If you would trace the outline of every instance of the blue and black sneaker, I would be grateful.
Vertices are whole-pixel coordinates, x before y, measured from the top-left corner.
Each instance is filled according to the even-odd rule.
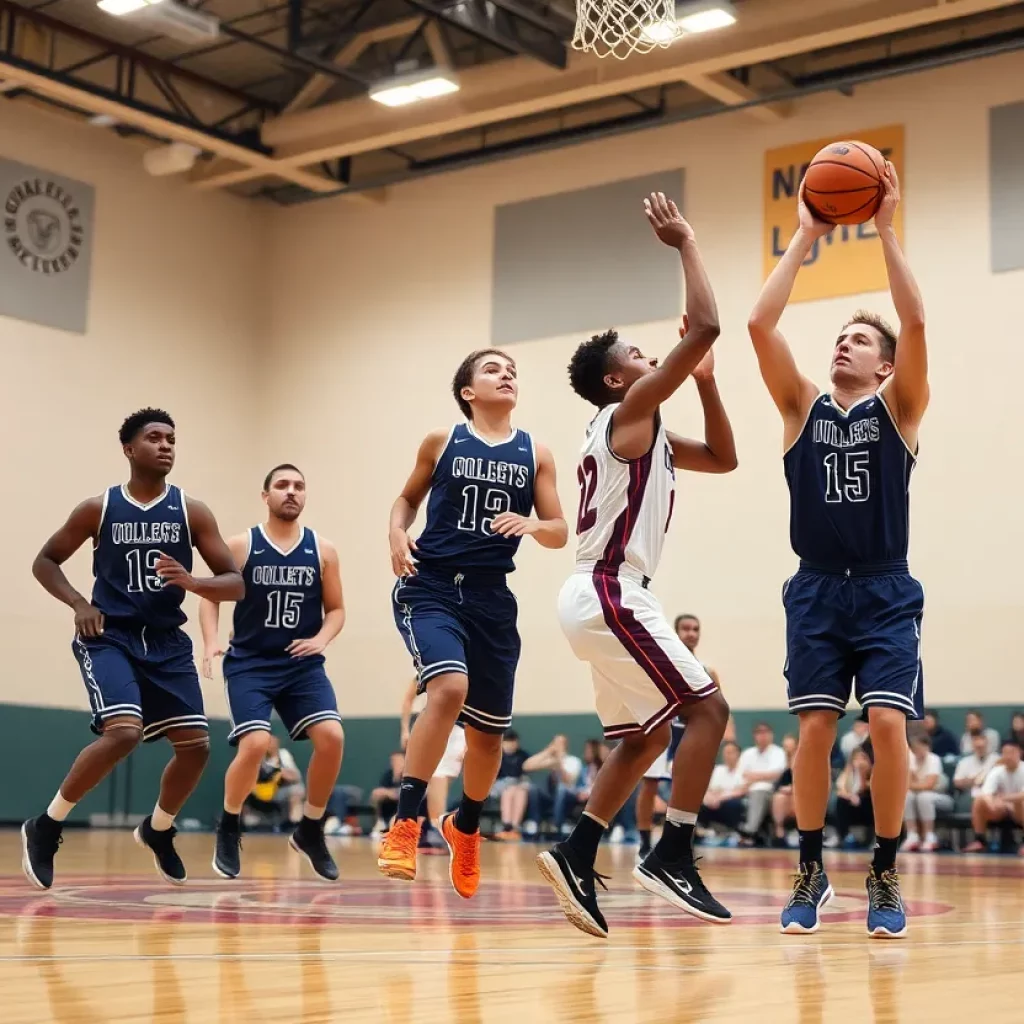
[[[834,897],[834,892],[820,863],[802,865],[794,881],[793,891],[789,900],[781,915],[781,932],[789,934],[811,934],[818,930],[820,923],[820,910]]]
[[[866,883],[869,902],[867,921],[868,936],[885,939],[905,937],[907,930],[907,915],[901,896],[897,871],[893,868],[877,872],[873,866],[869,872]]]

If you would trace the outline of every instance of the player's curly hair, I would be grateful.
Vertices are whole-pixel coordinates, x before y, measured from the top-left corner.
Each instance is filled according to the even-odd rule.
[[[897,342],[897,336],[891,325],[879,315],[865,310],[857,310],[849,321],[843,325],[843,330],[855,324],[863,324],[873,327],[883,336],[880,347],[883,358],[890,363],[894,361]]]
[[[573,355],[568,366],[569,379],[573,390],[581,397],[599,408],[609,403],[613,398],[603,379],[608,371],[608,356],[611,349],[619,340],[618,331],[611,329],[580,344]]]
[[[122,445],[130,444],[144,427],[152,423],[162,423],[174,429],[176,425],[170,414],[159,408],[146,407],[135,412],[128,416],[121,425],[119,432],[119,440]]]
[[[462,397],[461,392],[463,388],[471,386],[474,374],[478,364],[486,356],[495,355],[503,357],[515,366],[515,361],[505,351],[494,348],[487,348],[472,352],[464,359],[457,369],[452,381],[452,389],[454,397],[465,418],[471,421],[473,418],[471,405]]]

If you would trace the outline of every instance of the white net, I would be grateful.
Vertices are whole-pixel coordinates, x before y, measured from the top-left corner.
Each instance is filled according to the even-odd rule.
[[[601,57],[613,56],[622,60],[633,53],[647,53],[657,47],[666,48],[679,36],[679,30],[675,17],[675,0],[576,0],[577,16],[572,47],[578,50],[592,52]]]

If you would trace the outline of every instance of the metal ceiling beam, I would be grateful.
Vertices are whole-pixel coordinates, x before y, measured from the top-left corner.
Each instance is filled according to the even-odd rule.
[[[566,46],[553,27],[523,6],[510,0],[417,0],[405,0],[412,6],[471,35],[495,45],[509,54],[530,57],[552,67],[564,70],[568,60]]]

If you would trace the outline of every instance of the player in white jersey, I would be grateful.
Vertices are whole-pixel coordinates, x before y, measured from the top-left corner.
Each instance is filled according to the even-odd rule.
[[[607,937],[607,925],[595,898],[595,856],[604,831],[669,741],[671,718],[682,714],[687,726],[674,760],[672,792],[665,828],[657,846],[634,871],[634,878],[645,888],[700,919],[726,923],[732,916],[706,889],[695,866],[692,851],[693,830],[729,716],[729,708],[712,679],[672,629],[648,586],[659,562],[674,503],[675,469],[724,474],[737,467],[732,429],[716,388],[711,347],[720,332],[715,301],[690,227],[670,200],[658,192],[645,201],[646,214],[658,238],[681,253],[688,305],[681,339],[660,366],[610,331],[579,346],[569,366],[573,390],[600,409],[588,429],[577,472],[581,491],[576,569],[559,593],[559,619],[577,657],[591,664],[597,709],[607,738],[621,740],[596,776],[583,815],[569,839],[538,857],[538,865],[572,924],[592,935]],[[686,440],[665,430],[659,408],[692,374],[704,409],[705,441]]]

